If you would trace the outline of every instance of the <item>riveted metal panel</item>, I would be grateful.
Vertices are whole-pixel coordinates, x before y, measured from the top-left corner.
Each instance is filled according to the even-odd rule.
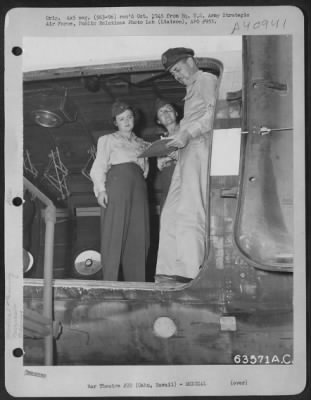
[[[293,170],[292,89],[292,40],[290,36],[261,36],[245,37],[244,42],[244,84],[243,97],[244,137],[242,149],[241,176],[237,216],[235,226],[235,242],[244,258],[254,266],[267,270],[291,272],[293,264],[293,240],[292,236],[293,228],[293,182],[292,174]]]

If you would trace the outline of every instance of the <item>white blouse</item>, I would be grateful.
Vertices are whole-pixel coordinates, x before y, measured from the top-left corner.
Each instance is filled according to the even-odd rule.
[[[150,143],[144,141],[143,139],[139,138],[133,133],[129,139],[123,137],[117,132],[114,133],[105,135],[100,137],[98,140],[96,157],[90,171],[90,176],[94,185],[94,191],[96,198],[101,191],[106,190],[106,175],[112,165],[125,163],[129,162],[133,162],[140,166],[143,171],[143,174],[146,179],[149,169],[148,159],[138,157],[146,148],[150,146]]]

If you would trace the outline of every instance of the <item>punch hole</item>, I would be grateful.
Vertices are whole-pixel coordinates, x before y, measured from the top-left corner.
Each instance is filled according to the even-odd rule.
[[[249,178],[250,183],[251,182],[255,182],[256,180],[256,178],[252,176],[252,177]]]
[[[20,56],[21,55],[23,51],[21,47],[17,46],[16,46],[12,48],[12,51],[13,55],[18,56]]]
[[[17,358],[19,358],[23,356],[24,354],[24,352],[22,348],[15,348],[13,351],[13,356]]]
[[[23,199],[19,197],[14,197],[12,201],[13,205],[18,207],[19,206],[23,204]]]

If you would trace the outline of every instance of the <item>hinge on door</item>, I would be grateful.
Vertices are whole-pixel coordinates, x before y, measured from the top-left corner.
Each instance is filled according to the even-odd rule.
[[[287,90],[288,88],[286,83],[282,83],[265,79],[257,79],[253,81],[253,88],[256,89],[262,87],[273,90],[279,92],[283,92],[281,93],[287,92]]]
[[[284,131],[293,130],[293,128],[269,128],[264,126],[258,127],[254,126],[251,131],[252,134],[256,134],[262,136],[269,134],[273,132],[277,132]],[[250,133],[249,129],[248,131],[242,131],[241,134],[246,134]]]

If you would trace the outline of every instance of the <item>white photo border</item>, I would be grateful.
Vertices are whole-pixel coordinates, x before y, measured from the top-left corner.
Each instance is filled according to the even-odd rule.
[[[38,8],[14,8],[6,14],[5,29],[5,219],[5,236],[12,239],[5,242],[5,326],[6,330],[5,347],[5,373],[7,392],[16,397],[85,396],[158,396],[257,395],[291,395],[303,391],[306,383],[306,299],[305,268],[306,264],[305,203],[305,149],[304,100],[305,96],[304,67],[304,16],[298,8],[289,6],[271,6],[267,7],[177,7],[172,7]],[[15,47],[23,48],[24,37],[93,37],[98,35],[117,36],[128,35],[132,36],[185,35],[185,27],[177,24],[163,24],[158,26],[130,24],[126,26],[126,32],[122,25],[84,26],[80,29],[71,25],[52,27],[47,25],[47,16],[63,19],[71,15],[86,15],[92,18],[96,14],[109,14],[136,13],[139,8],[139,13],[149,15],[156,12],[198,13],[203,12],[249,15],[246,19],[235,17],[217,20],[215,24],[198,24],[186,31],[187,35],[207,36],[248,35],[275,35],[280,34],[293,35],[293,71],[295,86],[293,102],[294,132],[300,132],[294,139],[294,217],[295,223],[294,244],[297,269],[294,275],[294,335],[295,361],[293,365],[283,366],[270,365],[266,367],[258,366],[215,365],[195,366],[76,366],[70,367],[56,366],[24,367],[22,358],[13,357],[13,349],[23,347],[23,319],[22,232],[22,207],[14,206],[13,199],[17,197],[23,198],[23,107],[22,100],[23,78],[23,56],[18,57],[11,51]],[[98,384],[102,382],[103,376],[108,383],[119,382],[122,386],[129,380],[150,383],[156,379],[174,382],[182,380],[208,381],[208,385],[183,388],[169,387],[164,391],[159,388],[135,387],[129,392],[124,389],[108,388],[103,391]],[[248,380],[247,387],[230,386],[230,380]],[[273,25],[261,21],[274,21]],[[280,21],[276,27],[276,20]]]

